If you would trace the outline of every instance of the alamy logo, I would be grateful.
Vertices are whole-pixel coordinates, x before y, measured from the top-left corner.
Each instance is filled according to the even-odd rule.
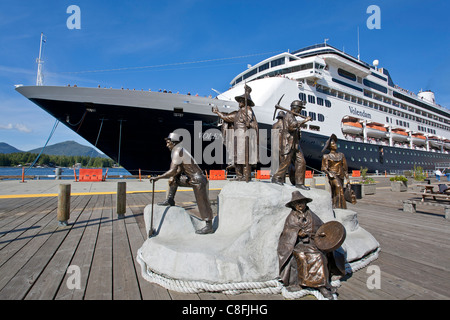
[[[81,29],[81,10],[79,6],[75,5],[71,5],[67,8],[66,12],[71,15],[67,18],[66,25],[68,29]]]
[[[378,265],[372,265],[367,268],[366,273],[370,275],[366,281],[366,285],[369,290],[377,289],[381,289],[381,271]]]
[[[77,289],[81,289],[81,271],[79,266],[75,265],[70,265],[67,270],[66,274],[70,274],[68,278],[67,277],[66,285],[69,290]]]
[[[371,5],[367,8],[366,12],[367,14],[371,14],[367,20],[366,23],[368,29],[381,29],[381,11],[379,6],[375,5]]]
[[[228,129],[221,131],[215,128],[211,128],[202,132],[202,121],[194,121],[194,128],[193,137],[188,130],[181,128],[175,130],[174,133],[178,134],[181,138],[181,145],[184,151],[182,155],[178,154],[178,149],[172,149],[172,162],[177,164],[184,163],[189,163],[193,160],[198,164],[214,164],[232,163],[243,164],[247,161],[254,163],[258,162],[264,166],[269,167],[273,170],[277,170],[279,163],[279,148],[280,130],[275,130],[259,129],[257,133],[254,129],[241,130]],[[242,152],[248,147],[247,160],[246,157],[246,152]],[[206,141],[210,143],[206,145],[202,143]],[[225,155],[223,151],[225,145]]]

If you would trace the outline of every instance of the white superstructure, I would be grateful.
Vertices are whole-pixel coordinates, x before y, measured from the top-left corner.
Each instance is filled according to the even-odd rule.
[[[304,114],[314,118],[304,130],[326,136],[336,134],[339,139],[383,146],[389,146],[442,153],[448,153],[450,137],[450,115],[449,110],[437,104],[434,95],[431,91],[425,91],[416,95],[395,85],[386,69],[377,67],[378,61],[372,66],[326,44],[321,44],[302,49],[291,53],[287,52],[276,55],[249,68],[235,77],[231,82],[232,89],[218,96],[219,99],[231,99],[243,91],[242,87],[245,82],[253,89],[252,98],[257,105],[254,109],[259,122],[272,123],[273,108],[280,97],[284,94],[281,105],[288,108],[291,102],[298,99],[307,102]]]

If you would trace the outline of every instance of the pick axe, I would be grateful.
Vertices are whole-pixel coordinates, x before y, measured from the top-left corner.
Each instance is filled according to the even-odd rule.
[[[150,226],[148,234],[149,239],[155,232],[155,230],[153,228],[153,220],[154,206],[154,202],[155,186],[155,182],[154,180],[150,180],[152,181],[152,200],[151,213],[150,222]]]

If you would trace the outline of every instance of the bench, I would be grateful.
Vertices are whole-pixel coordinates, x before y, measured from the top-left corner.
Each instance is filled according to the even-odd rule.
[[[412,213],[416,213],[416,208],[417,204],[422,205],[426,205],[438,207],[443,207],[444,211],[445,219],[450,220],[450,204],[434,202],[423,201],[408,199],[410,200],[403,200],[403,211],[406,212]]]
[[[422,197],[422,202],[424,202],[426,198],[433,198],[433,200],[449,200],[450,202],[450,194],[439,193],[429,192],[410,192],[409,194],[418,196]]]

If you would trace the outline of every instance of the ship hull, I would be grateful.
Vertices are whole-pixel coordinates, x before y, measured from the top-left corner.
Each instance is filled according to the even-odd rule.
[[[164,139],[172,131],[182,129],[187,130],[192,137],[191,146],[191,152],[203,170],[223,169],[227,167],[225,156],[221,160],[214,163],[206,163],[203,158],[203,150],[210,142],[204,132],[213,129],[220,133],[217,123],[217,116],[211,113],[210,115],[185,112],[181,115],[173,112],[160,109],[130,107],[119,105],[108,105],[92,103],[88,106],[96,112],[86,112],[86,103],[31,98],[31,100],[76,133],[80,135],[133,174],[137,173],[140,168],[143,174],[163,173],[169,168],[170,160],[170,151],[166,148]],[[338,140],[339,151],[345,154],[350,171],[367,167],[370,172],[388,172],[406,170],[410,170],[415,166],[410,161],[413,156],[424,169],[433,170],[436,163],[448,162],[448,154],[434,154],[430,158],[430,152],[419,150],[414,150],[342,140]],[[307,165],[307,170],[321,170],[322,149],[328,137],[323,135],[307,132],[302,132],[300,143]],[[268,145],[260,149],[266,158],[271,157],[270,140]],[[271,124],[259,123],[260,129],[265,129],[270,132]],[[270,167],[271,163],[258,164],[258,168]]]

